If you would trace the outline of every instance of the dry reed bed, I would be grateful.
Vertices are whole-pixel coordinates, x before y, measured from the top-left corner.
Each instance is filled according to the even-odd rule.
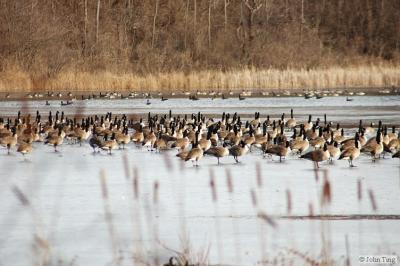
[[[177,71],[173,72],[142,75],[127,73],[114,73],[109,71],[89,72],[81,72],[77,70],[64,70],[52,78],[48,78],[44,75],[32,75],[16,67],[6,68],[0,75],[0,92],[9,92],[70,91],[80,92],[87,91],[121,91],[154,92],[158,91],[167,92],[195,91],[200,90],[212,90],[224,92],[229,91],[240,91],[244,89],[267,90],[316,89],[349,88],[376,88],[400,86],[400,66],[388,64],[365,65],[342,67],[336,66],[313,69],[258,69],[252,68],[231,70],[227,71],[211,70],[186,73]]]

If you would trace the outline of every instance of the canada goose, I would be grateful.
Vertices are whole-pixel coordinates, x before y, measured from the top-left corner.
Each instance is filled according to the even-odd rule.
[[[339,146],[338,148],[338,143],[335,141],[331,141],[334,143],[330,145],[328,145],[328,149],[330,156],[329,160],[330,160],[331,163],[333,163],[333,159],[335,159],[339,157],[341,153]]]
[[[194,166],[198,166],[198,162],[203,156],[203,150],[199,145],[198,137],[196,136],[195,142],[194,143],[192,148],[188,153],[185,159],[185,161],[189,161],[189,159],[193,163],[195,162]],[[196,135],[199,134],[200,133],[196,132]]]
[[[290,154],[290,145],[289,141],[286,141],[285,145],[274,145],[266,150],[265,153],[274,155],[279,156],[280,160],[281,163],[282,161],[282,157],[286,157],[289,152]]]
[[[381,137],[380,129],[378,129],[375,141],[371,141],[361,148],[361,152],[365,152],[370,153],[372,157],[372,161],[375,162],[376,158],[376,155],[380,156],[384,149],[383,148],[383,143],[381,139],[382,135]]]
[[[291,150],[294,151],[298,150],[298,154],[301,154],[309,148],[309,142],[305,134],[303,132],[303,138],[300,140],[294,140],[291,144]]]
[[[189,146],[190,142],[188,137],[187,136],[187,131],[186,129],[183,133],[183,138],[179,138],[175,140],[175,144],[174,142],[171,147],[174,148],[178,148],[178,150],[182,151],[186,149]]]
[[[103,142],[97,135],[93,134],[94,135],[90,138],[89,143],[90,145],[93,149],[93,153],[97,152],[96,151],[96,148],[101,148],[103,146]]]
[[[204,152],[206,153],[205,154],[213,156],[217,158],[218,162],[219,165],[220,163],[220,158],[224,157],[229,155],[229,151],[225,146],[227,145],[225,144],[222,146],[213,147]]]
[[[289,128],[294,128],[296,125],[296,120],[293,116],[293,109],[291,109],[291,117],[288,121],[287,119],[286,126]]]
[[[167,141],[163,138],[162,133],[160,130],[158,133],[158,137],[154,144],[154,148],[159,152],[161,152],[161,150],[164,150],[168,148],[167,143]]]
[[[365,127],[364,132],[368,134],[373,134],[375,131],[374,127],[374,123],[371,122],[370,126]]]
[[[249,149],[247,145],[246,145],[244,141],[241,141],[240,144],[236,145],[235,145],[229,149],[229,154],[233,156],[236,162],[239,163],[238,157],[245,155],[248,151]]]
[[[257,135],[255,136],[255,140],[253,144],[257,146],[257,145],[260,146],[264,143],[268,141],[267,130],[267,125],[264,121],[263,125],[262,134]]]
[[[18,147],[17,152],[19,152],[24,156],[32,151],[33,147],[32,149],[32,145],[31,143],[27,143],[24,142],[20,143]]]
[[[6,146],[7,148],[7,153],[10,154],[10,149],[16,145],[17,143],[17,137],[16,130],[15,126],[12,130],[12,135],[9,135],[4,137],[0,139],[0,144]]]
[[[128,127],[125,127],[123,130],[123,132],[118,132],[120,133],[115,135],[116,142],[117,140],[118,145],[121,145],[122,143],[122,149],[125,149],[125,145],[129,144],[131,138],[128,132]]]
[[[392,132],[388,133],[388,139],[389,137],[388,142],[389,144],[393,139],[397,139],[399,135],[395,132],[395,126],[392,127]]]
[[[311,120],[312,118],[311,114],[310,116],[309,114],[308,122],[304,124],[304,130],[307,131],[313,128],[313,124]]]
[[[62,145],[64,138],[62,132],[63,132],[61,128],[59,126],[57,135],[52,134],[48,136],[47,140],[43,143],[45,144],[49,144],[54,146],[54,151],[57,152],[58,152],[57,149],[58,146]]]
[[[392,152],[398,150],[399,150],[400,146],[400,133],[398,137],[399,138],[393,139],[391,140],[388,145],[385,146],[385,150],[388,152]]]
[[[322,147],[325,143],[325,138],[321,135],[323,135],[323,131],[321,126],[319,129],[318,137],[312,138],[311,138],[310,142],[309,142],[311,146],[312,146],[316,149]],[[312,136],[314,135],[313,133]]]
[[[354,160],[359,157],[360,153],[360,149],[359,147],[360,143],[359,140],[359,136],[357,132],[354,139],[354,141],[355,145],[348,148],[342,151],[342,152],[338,159],[339,160],[345,159],[348,160],[349,164],[350,167],[354,167],[353,163],[353,159]]]
[[[335,141],[340,144],[347,139],[346,138],[344,135],[344,129],[342,128],[340,132],[340,135],[338,135],[334,136],[334,141]]]
[[[153,147],[155,142],[157,139],[152,127],[151,127],[150,131],[145,137],[142,143],[142,146],[146,146],[149,151],[153,151]]]
[[[202,151],[207,151],[211,146],[211,142],[210,137],[211,139],[212,129],[213,131],[212,127],[209,127],[207,134],[207,135],[206,139],[202,138],[202,139],[198,141],[198,147],[202,148],[204,150]]]
[[[322,150],[320,149],[311,151],[305,154],[300,157],[301,158],[313,161],[316,163],[317,167],[318,169],[319,167],[319,162],[322,162],[327,160],[331,157],[327,148],[327,144],[325,143]]]
[[[137,144],[142,143],[144,139],[143,127],[140,123],[138,130],[133,134],[131,138],[132,142],[136,143]]]
[[[118,147],[118,145],[115,139],[115,133],[112,133],[111,138],[112,139],[108,140],[108,136],[107,133],[104,137],[104,142],[103,142],[101,147],[100,148],[107,151],[111,155],[113,149],[117,149]]]

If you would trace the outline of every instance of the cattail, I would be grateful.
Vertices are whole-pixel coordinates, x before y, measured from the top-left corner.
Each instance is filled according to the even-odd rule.
[[[257,162],[256,165],[256,175],[257,181],[257,185],[260,189],[263,185],[262,178],[261,170],[261,167],[259,162]]]
[[[315,176],[315,181],[318,182],[319,180],[319,173],[318,168],[316,163],[314,163],[314,170],[313,168]]]
[[[375,211],[377,211],[377,205],[376,203],[374,194],[372,190],[370,188],[369,190],[369,196],[372,208]]]
[[[19,200],[23,206],[29,206],[30,204],[30,203],[28,199],[24,193],[16,186],[14,186],[13,185],[12,190],[15,195]]]
[[[170,156],[169,157],[167,153],[164,153],[164,160],[167,170],[172,171],[173,169],[173,167]]]
[[[268,223],[268,224],[274,228],[278,227],[277,226],[276,222],[264,212],[260,211],[257,216],[259,218],[263,220]]]
[[[314,216],[313,205],[311,202],[308,204],[309,215],[310,217]]]
[[[130,177],[129,170],[129,166],[128,157],[126,153],[123,156],[123,160],[124,170],[126,178],[127,179],[131,178]]]
[[[211,169],[210,172],[210,185],[212,194],[212,198],[213,202],[216,202],[217,200],[217,196],[216,185],[214,179],[214,175]]]
[[[357,193],[358,201],[361,201],[362,199],[362,183],[360,179],[359,179],[357,183]]]
[[[106,175],[104,170],[101,170],[100,179],[101,179],[102,195],[104,199],[107,199],[108,197],[108,193],[106,181]]]
[[[255,192],[253,188],[250,192],[251,192],[251,196],[253,207],[257,207],[257,197]]]
[[[326,177],[325,180],[323,187],[322,201],[322,205],[326,204],[331,202],[331,188],[329,180]]]
[[[288,188],[286,191],[287,205],[287,213],[290,214],[292,209],[292,205],[291,192]]]
[[[158,197],[159,185],[158,181],[155,181],[153,187],[153,200],[154,204],[157,204],[158,202]]]
[[[139,195],[139,177],[137,168],[135,166],[134,171],[133,188],[134,195],[135,199],[138,199]]]
[[[228,191],[229,193],[233,193],[233,183],[231,174],[229,170],[230,169],[226,169],[227,183]]]

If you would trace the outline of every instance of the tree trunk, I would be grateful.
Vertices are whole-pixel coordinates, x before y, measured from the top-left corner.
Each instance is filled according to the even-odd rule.
[[[97,6],[96,21],[96,43],[98,42],[99,30],[99,24],[100,8],[100,0],[97,1]]]
[[[211,45],[211,4],[212,0],[209,0],[208,11],[208,46],[210,49]]]
[[[84,0],[84,12],[85,16],[84,21],[84,41],[83,50],[83,54],[86,55],[87,39],[87,29],[88,19],[87,4],[87,0]]]
[[[187,22],[189,7],[189,0],[187,0],[186,3],[185,18],[185,26],[184,41],[184,47],[186,51],[187,48]]]
[[[227,13],[227,7],[229,3],[228,0],[224,0],[224,31],[226,35],[227,31],[227,26],[228,22]]]
[[[155,38],[156,25],[156,21],[158,13],[158,10],[159,0],[156,0],[156,3],[154,16],[153,23],[152,38],[151,47],[154,48]]]

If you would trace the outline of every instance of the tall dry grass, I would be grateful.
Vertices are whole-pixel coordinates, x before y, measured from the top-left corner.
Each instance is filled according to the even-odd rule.
[[[18,92],[63,91],[79,92],[90,91],[117,91],[156,92],[209,91],[213,90],[222,92],[231,91],[237,92],[245,89],[262,90],[322,89],[343,88],[360,88],[400,86],[400,66],[389,64],[373,64],[369,65],[349,66],[345,67],[335,66],[312,69],[262,69],[250,68],[225,71],[215,70],[207,70],[187,73],[178,71],[173,72],[142,75],[127,73],[114,73],[110,71],[88,72],[82,72],[75,70],[65,70],[52,77],[32,75],[17,67],[10,67],[0,73],[0,92]]]

